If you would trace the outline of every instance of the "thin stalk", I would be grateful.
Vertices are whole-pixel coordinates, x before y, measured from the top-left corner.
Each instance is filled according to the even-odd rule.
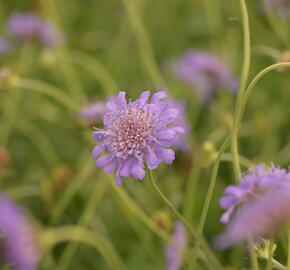
[[[254,249],[253,242],[251,241],[249,241],[249,250],[251,261],[252,270],[259,270],[259,266],[255,250]]]
[[[194,242],[196,247],[197,242],[197,238],[198,236],[191,226],[186,220],[176,209],[162,192],[158,186],[157,185],[153,177],[152,171],[148,169],[149,178],[153,188],[157,194],[162,200],[171,210],[178,220],[180,220],[185,226],[187,230],[190,234],[193,242]],[[200,234],[200,238],[199,241],[203,243],[202,244],[204,251],[205,254],[219,269],[222,269],[218,261],[207,246],[204,239],[202,239],[202,234]]]
[[[193,230],[191,226],[185,219],[176,209],[172,204],[162,192],[157,185],[153,177],[152,171],[150,170],[148,170],[149,178],[153,188],[158,195],[162,200],[170,209],[176,217],[179,220],[184,224],[190,234],[192,238],[192,241],[195,242],[196,233]]]
[[[64,211],[74,196],[79,190],[83,184],[88,178],[92,173],[94,169],[94,163],[93,161],[90,157],[89,160],[84,164],[86,164],[79,172],[71,183],[64,192],[62,196],[56,204],[54,208],[50,217],[50,223],[55,224],[56,224]]]
[[[237,125],[239,125],[241,121],[243,114],[245,110],[245,107],[249,97],[251,94],[253,89],[259,80],[266,74],[271,71],[281,67],[290,67],[290,63],[288,62],[282,62],[280,63],[274,64],[269,66],[265,68],[257,74],[251,82],[246,90],[242,100],[241,109],[239,112],[237,119]]]
[[[234,119],[232,133],[232,137],[231,146],[233,157],[233,163],[236,182],[240,177],[241,172],[240,168],[238,148],[238,128],[239,128],[237,120],[241,109],[241,104],[244,92],[245,92],[249,74],[250,66],[250,58],[251,54],[250,41],[250,31],[248,13],[246,4],[244,0],[239,0],[240,5],[242,14],[243,33],[244,47],[243,65],[241,75],[241,79],[235,108]]]
[[[273,256],[273,252],[274,242],[272,238],[268,241],[270,241],[268,253],[268,255],[266,269],[267,270],[271,270],[273,265],[273,260],[272,262]]]
[[[91,222],[93,218],[95,215],[96,210],[99,204],[103,197],[104,193],[103,186],[103,182],[97,181],[95,181],[95,186],[92,190],[90,196],[89,196],[87,204],[79,220],[78,225],[79,226],[87,227]],[[68,244],[64,251],[56,268],[54,269],[60,270],[64,270],[68,268],[69,268],[70,263],[79,246],[79,243],[72,243]]]
[[[42,232],[41,239],[44,246],[48,250],[52,248],[56,245],[62,242],[70,241],[74,241],[92,246],[101,254],[106,261],[111,267],[112,269],[117,270],[125,269],[125,268],[119,256],[110,242],[101,235],[96,232],[97,231],[92,231],[80,226],[72,226],[69,225],[60,227],[48,229],[46,231]]]
[[[116,83],[111,75],[106,69],[98,60],[91,56],[85,53],[76,51],[71,51],[73,52],[70,52],[72,57],[68,60],[70,60],[81,66],[90,72],[100,83],[103,89],[105,94],[109,96],[110,95],[115,94],[118,89],[118,87]]]
[[[195,157],[190,169],[188,180],[186,186],[185,197],[183,209],[183,214],[186,220],[191,224],[194,210],[194,205],[196,201],[195,196],[198,180],[202,170],[201,165],[199,161],[199,157]]]
[[[9,95],[4,102],[2,111],[4,116],[10,119],[10,123],[6,123],[6,127],[2,127],[1,134],[2,132],[1,139],[1,144],[4,146],[8,144],[9,138],[12,130],[16,123],[20,105],[23,98],[23,93],[17,91],[13,91],[13,85]],[[16,65],[15,70],[17,74],[25,75],[29,73],[30,67],[34,58],[34,48],[30,42],[25,42],[22,47],[19,57],[19,60]],[[14,102],[10,102],[10,97],[13,101]]]
[[[193,251],[193,255],[191,263],[191,269],[195,269],[198,256],[204,228],[209,208],[213,194],[215,186],[219,165],[223,154],[230,143],[231,139],[231,135],[229,135],[223,144],[220,149],[217,157],[214,163],[212,171],[211,176],[208,192],[207,192],[201,215],[201,217],[198,226],[196,236],[196,241],[195,246]]]
[[[62,59],[59,63],[59,69],[62,74],[63,79],[69,90],[75,102],[77,102],[81,100],[83,93],[82,84],[78,73],[73,64],[68,61],[71,57],[66,42],[62,42],[56,48],[56,52],[58,55],[58,59]],[[43,10],[50,19],[60,28],[62,27],[61,17],[57,9],[57,0],[41,0],[40,2],[43,6]]]
[[[61,90],[56,87],[41,81],[23,78],[18,78],[13,82],[13,86],[27,90],[29,90],[36,91],[51,97],[56,100],[68,109],[71,110],[78,110],[79,106],[75,103],[74,103],[72,99],[61,91]]]
[[[147,34],[136,7],[136,1],[132,0],[123,0],[124,5],[130,22],[138,43],[139,48],[141,57],[147,70],[147,71],[156,87],[165,87],[166,85],[165,81],[162,75],[154,57],[153,51]]]
[[[272,258],[273,268],[275,268],[281,270],[287,270],[287,268],[279,262],[277,260],[273,259]]]

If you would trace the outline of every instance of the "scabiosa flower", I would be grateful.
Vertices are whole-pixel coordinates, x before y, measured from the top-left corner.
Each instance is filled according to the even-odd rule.
[[[0,38],[0,54],[4,54],[8,53],[11,49],[11,45],[9,41],[1,37]]]
[[[285,183],[270,192],[262,195],[254,201],[246,203],[230,222],[226,231],[216,239],[216,246],[221,249],[227,248],[241,241],[249,239],[256,241],[261,237],[266,238],[271,236],[288,225],[290,221],[290,207],[289,209],[290,201],[290,183]]]
[[[176,222],[175,229],[175,230],[172,237],[172,245],[167,245],[165,248],[165,253],[167,265],[167,270],[177,270],[181,268],[183,256],[183,252],[186,246],[186,232],[184,226],[181,222]]]
[[[46,46],[51,47],[56,45],[60,40],[59,34],[53,26],[36,15],[32,13],[27,13],[13,12],[8,21],[7,29],[10,34],[16,39],[20,41],[24,41],[30,39],[37,39],[41,43]]]
[[[102,121],[104,115],[107,109],[106,108],[106,102],[104,101],[95,101],[87,104],[80,110],[78,114],[81,119],[88,125],[91,125],[96,124]]]
[[[171,106],[171,107],[175,109],[179,112],[178,116],[174,122],[172,123],[173,127],[174,125],[178,125],[182,127],[185,131],[184,133],[178,133],[172,145],[172,147],[178,150],[185,152],[185,153],[190,151],[191,150],[191,146],[188,139],[188,133],[190,132],[191,128],[189,123],[187,120],[186,111],[186,107],[185,102],[174,100],[170,98],[165,101]]]
[[[103,169],[107,173],[116,173],[116,185],[122,185],[121,176],[126,177],[132,176],[139,181],[145,177],[144,160],[150,170],[156,169],[162,161],[171,164],[176,156],[173,150],[166,148],[171,146],[178,134],[186,131],[178,125],[172,125],[178,116],[179,112],[164,101],[160,101],[167,96],[166,92],[162,91],[155,93],[149,102],[150,91],[144,91],[136,101],[126,103],[126,92],[120,92],[116,97],[112,97],[106,105],[108,110],[104,116],[104,129],[98,129],[93,133],[93,137],[96,141],[101,143],[94,148],[93,152],[93,156],[96,160],[96,167]],[[105,155],[99,156],[105,151]]]
[[[236,207],[240,205],[256,199],[262,195],[280,186],[285,183],[290,183],[290,174],[287,170],[279,168],[274,166],[268,167],[262,164],[260,164],[250,169],[248,173],[243,176],[239,185],[237,186],[230,186],[225,189],[224,196],[221,198],[220,203],[221,207],[226,210],[221,219],[221,222],[228,223],[230,218],[234,211]]]
[[[200,97],[201,101],[206,104],[211,101],[214,93],[221,87],[227,87],[230,91],[235,92],[237,89],[238,84],[237,80],[233,75],[230,70],[227,66],[222,60],[211,54],[204,52],[189,50],[183,54],[180,58],[173,62],[171,68],[173,73],[179,80],[183,81],[188,84],[197,91],[197,93]]]
[[[37,265],[40,254],[37,242],[36,235],[31,225],[20,208],[7,196],[2,194],[0,196],[0,242],[1,252],[3,249],[3,254],[1,253],[0,263],[7,263],[12,266],[12,269],[19,270],[32,270],[37,269]]]

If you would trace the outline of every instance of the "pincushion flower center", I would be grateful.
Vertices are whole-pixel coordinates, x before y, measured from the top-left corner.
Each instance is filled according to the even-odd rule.
[[[154,134],[156,119],[155,115],[151,112],[138,108],[134,107],[129,109],[125,110],[113,121],[111,129],[108,136],[110,138],[109,142],[111,150],[116,156],[120,158],[127,159],[129,155],[140,156],[142,152],[146,149],[152,140]]]

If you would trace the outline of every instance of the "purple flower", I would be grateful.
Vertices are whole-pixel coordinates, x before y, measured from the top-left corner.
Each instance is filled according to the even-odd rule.
[[[0,37],[0,54],[4,54],[9,52],[11,49],[11,45],[9,41],[5,39]]]
[[[230,70],[224,62],[215,56],[205,52],[202,52],[190,50],[183,54],[180,58],[173,62],[172,66],[171,66],[173,74],[180,80],[188,84],[197,91],[197,93],[200,97],[201,101],[206,104],[211,101],[214,93],[216,91],[221,87],[227,87],[234,93],[237,89],[238,83],[236,77],[235,79]]]
[[[106,102],[102,101],[96,101],[87,104],[78,112],[79,116],[84,120],[87,125],[90,125],[95,124],[101,122],[106,111]]]
[[[56,45],[60,40],[59,34],[53,26],[49,23],[44,21],[39,17],[31,13],[25,13],[13,12],[8,21],[8,25],[7,27],[8,31],[14,38],[18,40],[23,41],[30,39],[37,39],[41,43],[46,46],[51,47]]]
[[[277,10],[281,17],[286,18],[287,18],[289,10],[288,9],[289,5],[289,1],[287,0],[265,0],[265,3],[266,7],[269,11],[273,11]]]
[[[258,199],[266,193],[271,191],[284,184],[285,183],[290,183],[290,174],[287,170],[275,167],[266,167],[263,163],[250,169],[248,173],[243,176],[239,185],[237,186],[230,186],[225,189],[224,196],[221,198],[220,203],[221,207],[226,210],[221,219],[221,223],[228,223],[237,206],[248,202],[253,201]]]
[[[257,200],[246,203],[236,215],[229,224],[226,231],[216,239],[216,246],[221,249],[227,248],[239,242],[247,240],[249,238],[254,241],[256,241],[260,238],[270,237],[290,223],[290,207],[289,209],[290,202],[290,183],[285,183],[258,198]]]
[[[182,264],[183,252],[185,248],[186,244],[186,234],[185,229],[183,224],[179,222],[176,222],[175,229],[175,230],[172,237],[172,244],[174,245],[167,245],[165,249],[165,253],[167,265],[167,270],[179,270]]]
[[[156,169],[162,161],[168,164],[172,163],[175,157],[175,153],[172,149],[168,149],[172,144],[179,133],[186,132],[183,128],[173,124],[178,116],[179,112],[161,99],[166,98],[167,93],[163,91],[158,92],[154,94],[149,102],[150,91],[144,91],[136,101],[126,103],[126,92],[121,92],[107,103],[107,111],[104,116],[104,129],[97,129],[93,134],[93,139],[101,143],[95,147],[93,151],[93,156],[96,160],[96,167],[103,169],[107,173],[116,173],[116,185],[122,185],[121,176],[126,177],[133,177],[139,181],[145,177],[144,160],[150,170]],[[105,155],[99,156],[105,152]]]
[[[37,269],[37,265],[40,254],[37,243],[36,235],[31,225],[20,208],[6,195],[0,195],[0,245],[2,251],[3,249],[3,254],[1,254],[1,263],[6,263],[11,264],[12,268],[16,270],[32,270]]]
[[[191,146],[188,140],[188,136],[187,136],[191,129],[189,122],[187,121],[186,110],[185,102],[179,101],[174,100],[170,98],[169,97],[166,101],[171,107],[177,110],[178,110],[179,114],[175,121],[171,124],[174,126],[174,125],[178,125],[182,127],[185,131],[184,133],[178,133],[172,145],[172,147],[178,150],[185,152],[190,152],[191,148]]]

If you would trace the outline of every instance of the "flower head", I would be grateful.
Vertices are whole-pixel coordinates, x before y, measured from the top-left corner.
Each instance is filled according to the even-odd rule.
[[[1,253],[1,260],[4,259],[0,263],[8,263],[12,265],[13,269],[18,270],[33,270],[37,268],[37,264],[40,254],[38,248],[36,237],[34,230],[22,211],[10,198],[5,195],[0,195],[0,246],[3,251],[3,259]]]
[[[289,209],[290,201],[290,182],[281,185],[260,197],[257,200],[246,203],[230,222],[226,231],[216,239],[216,244],[218,248],[223,249],[242,241],[246,240],[249,238],[255,241],[262,237],[269,237],[280,230],[290,222],[290,207]]]
[[[126,103],[126,92],[120,92],[117,97],[111,98],[106,105],[107,111],[104,116],[104,129],[97,129],[93,134],[93,138],[100,144],[95,147],[93,151],[93,156],[96,160],[96,167],[103,169],[107,173],[116,173],[116,185],[122,185],[121,176],[126,177],[132,176],[139,181],[145,177],[144,161],[146,161],[148,168],[152,170],[157,168],[162,161],[171,164],[175,157],[174,151],[167,148],[172,145],[177,135],[186,131],[181,127],[173,124],[178,116],[179,112],[161,99],[166,98],[166,92],[162,91],[154,94],[149,102],[150,91],[144,91],[136,101]],[[99,156],[105,152],[105,155]]]
[[[197,51],[189,50],[182,55],[179,59],[173,62],[172,66],[172,70],[175,76],[179,79],[190,85],[193,89],[197,90],[199,96],[203,103],[207,103],[210,102],[215,91],[217,91],[221,86],[227,87],[233,92],[235,92],[237,88],[237,81],[232,74],[230,70],[224,62],[215,56],[205,52],[201,52]]]
[[[185,229],[183,224],[179,222],[177,222],[176,221],[175,230],[172,237],[172,241],[173,245],[167,245],[165,249],[165,253],[167,265],[167,270],[176,270],[180,269],[181,265],[182,265],[183,251],[186,246],[186,234]]]
[[[11,49],[11,45],[9,41],[1,37],[0,38],[0,54],[4,54],[9,52]]]
[[[226,210],[221,219],[221,222],[225,223],[229,222],[230,218],[234,212],[236,207],[248,202],[257,200],[258,199],[265,194],[279,187],[285,183],[290,183],[290,174],[287,170],[275,167],[266,167],[263,163],[250,169],[248,173],[243,176],[239,185],[237,186],[230,186],[225,189],[224,196],[221,198],[220,203],[221,207]]]
[[[102,101],[97,101],[86,104],[79,112],[79,115],[84,121],[87,125],[92,125],[101,122],[106,111],[106,102]]]
[[[8,25],[7,27],[8,31],[12,36],[18,40],[23,41],[30,39],[37,39],[41,43],[46,46],[50,47],[56,45],[60,40],[59,34],[53,26],[49,23],[44,21],[38,16],[31,13],[27,13],[13,12],[8,21]]]

